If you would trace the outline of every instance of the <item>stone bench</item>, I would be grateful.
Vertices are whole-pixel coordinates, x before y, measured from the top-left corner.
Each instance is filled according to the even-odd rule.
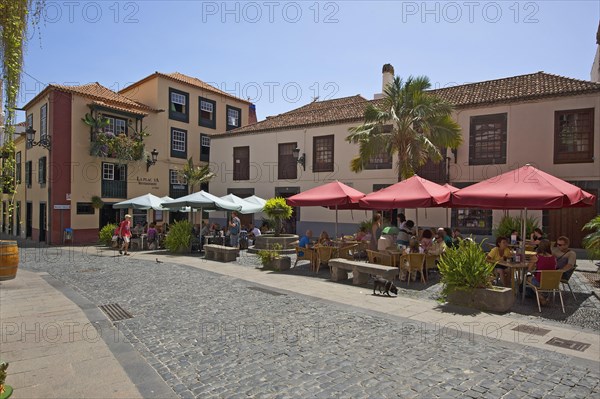
[[[220,245],[212,244],[205,244],[204,247],[205,255],[205,259],[209,260],[213,260],[221,262],[228,262],[235,261],[239,253],[239,249],[234,247],[229,247]]]
[[[389,280],[394,280],[399,273],[399,269],[397,267],[393,267],[356,261],[339,258],[329,260],[329,265],[331,269],[331,281],[339,281],[348,279],[348,272],[353,272],[353,284],[367,284],[370,275],[377,275]]]

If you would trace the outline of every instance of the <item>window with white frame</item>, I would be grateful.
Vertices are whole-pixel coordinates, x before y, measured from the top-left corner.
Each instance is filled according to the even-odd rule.
[[[114,172],[114,166],[116,165],[109,163],[103,163],[103,171],[102,175],[103,180],[114,180],[115,173]]]
[[[181,113],[185,113],[186,105],[186,100],[185,96],[179,93],[172,92],[171,95],[171,102],[176,111]]]
[[[126,134],[127,121],[124,119],[114,117],[105,115],[102,116],[107,120],[108,124],[105,128],[105,132],[110,132],[117,136],[121,134]]]
[[[227,129],[225,130],[229,130],[234,129],[241,126],[241,109],[235,107],[229,106],[227,106],[226,109],[227,110],[226,115],[227,116],[226,123]]]
[[[214,129],[216,128],[216,101],[201,97],[199,97],[199,125],[202,126]]]
[[[48,137],[47,136],[47,104],[44,104],[40,109],[40,139]]]
[[[175,185],[184,185],[186,184],[185,180],[181,175],[179,170],[170,170],[170,184]]]
[[[187,132],[183,130],[173,128],[171,131],[171,156],[179,158],[186,158],[187,154]]]
[[[172,119],[184,122],[189,122],[189,95],[188,93],[171,88],[169,88],[169,118]]]
[[[202,161],[209,162],[210,158],[210,136],[209,136],[205,134],[201,134],[201,141],[200,156],[200,160]]]

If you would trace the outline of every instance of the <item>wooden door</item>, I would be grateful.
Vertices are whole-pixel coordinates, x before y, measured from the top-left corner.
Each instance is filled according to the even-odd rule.
[[[553,210],[549,211],[549,227],[548,231],[549,239],[554,241],[560,236],[565,236],[569,238],[571,248],[582,248],[582,238],[590,232],[582,231],[583,226],[598,214],[598,207],[592,206],[593,207],[571,208],[566,208],[558,210]],[[597,190],[591,190],[587,189],[586,191],[597,196],[598,194]]]

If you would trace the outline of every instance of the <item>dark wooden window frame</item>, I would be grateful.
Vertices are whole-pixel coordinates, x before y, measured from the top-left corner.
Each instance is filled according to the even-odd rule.
[[[554,163],[557,164],[580,163],[593,163],[594,161],[594,112],[594,108],[587,108],[585,109],[576,109],[555,111],[554,126]],[[587,147],[588,151],[561,151],[560,136],[560,119],[563,114],[586,114],[589,118],[589,126],[590,128],[587,139],[588,143]]]
[[[187,159],[188,136],[188,134],[187,130],[176,128],[171,128],[170,146],[171,152],[170,150],[171,157],[178,158]],[[174,140],[174,131],[183,132],[185,137],[185,150],[183,151],[175,150],[173,146]]]
[[[79,215],[93,215],[95,214],[95,210],[92,205],[92,203],[77,202],[76,205],[76,213]]]
[[[210,160],[210,149],[211,139],[210,135],[204,134],[201,133],[200,138],[200,160],[205,162],[209,162]],[[203,141],[204,137],[208,139],[208,144],[210,145],[205,145],[204,146]]]
[[[206,98],[202,97],[198,97],[198,105],[199,125],[207,128],[216,129],[217,113],[217,105],[216,101]],[[202,112],[201,108],[202,102],[212,103],[213,108],[212,119],[202,118]]]
[[[226,119],[226,129],[227,131],[235,129],[242,126],[242,112],[241,108],[234,107],[227,104],[226,109],[225,117]],[[238,111],[239,116],[237,125],[230,125],[229,122],[229,110],[234,110]]]
[[[313,137],[313,172],[333,172],[334,170],[335,153],[334,148],[335,139],[334,135],[328,135],[324,136],[319,136]],[[330,141],[326,144],[331,148],[325,151],[331,151],[331,161],[329,162],[318,163],[318,157],[317,150],[318,142],[323,140]]]
[[[297,148],[297,142],[292,142],[288,143],[280,143],[278,146],[278,180],[293,180],[297,179],[297,173],[298,169],[296,160],[293,156],[292,152],[287,151],[290,147],[292,151],[293,149]],[[285,155],[283,152],[284,148],[286,151]]]
[[[187,123],[189,123],[189,114],[190,108],[189,97],[189,93],[169,87],[169,92],[168,103],[169,115],[169,119],[175,120]],[[185,97],[185,101],[186,103],[184,108],[185,112],[180,112],[173,109],[172,104],[172,93],[179,94]]]
[[[469,165],[485,165],[506,164],[508,115],[507,113],[492,114],[473,116],[470,119],[469,144]],[[483,151],[476,148],[478,145],[476,135],[485,134],[490,130],[483,130],[479,132],[475,131],[477,125],[483,125],[485,124],[500,124],[501,131],[500,137],[493,140],[487,138],[479,143],[488,148],[492,146],[493,142],[499,140],[499,152],[490,154]],[[481,157],[479,153],[489,154]]]
[[[43,187],[45,186],[47,179],[47,157],[43,157],[39,158],[38,163],[38,183]]]
[[[364,170],[369,170],[392,169],[393,163],[393,157],[387,151],[383,151],[375,156],[370,158],[368,163],[366,164]],[[376,158],[381,158],[383,162],[374,162],[374,159],[378,159]]]
[[[250,147],[248,146],[243,146],[239,147],[233,147],[233,181],[243,181],[250,180]],[[236,158],[236,152],[238,155],[240,151],[247,151],[248,156],[246,159],[242,158]],[[235,162],[239,159],[240,163]]]

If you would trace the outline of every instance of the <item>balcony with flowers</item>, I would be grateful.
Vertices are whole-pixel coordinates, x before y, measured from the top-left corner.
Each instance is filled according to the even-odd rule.
[[[95,117],[88,113],[82,120],[91,130],[90,153],[93,156],[108,158],[112,158],[120,164],[124,164],[131,161],[139,161],[149,158],[145,152],[144,138],[149,136],[145,128],[138,129],[132,123],[122,119],[107,117],[101,114]]]

